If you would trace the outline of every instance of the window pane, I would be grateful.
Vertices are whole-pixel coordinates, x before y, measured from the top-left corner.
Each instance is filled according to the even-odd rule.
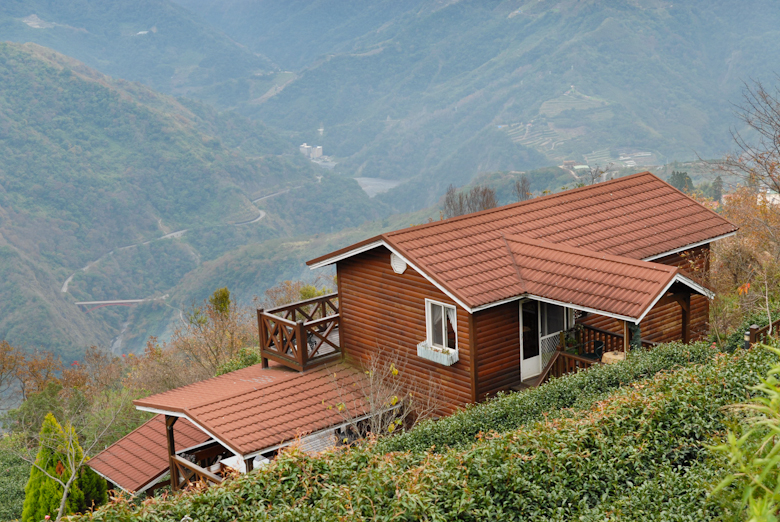
[[[560,306],[549,304],[545,304],[546,312],[546,328],[545,335],[547,335],[562,331],[564,328],[564,308]]]
[[[457,319],[456,318],[456,312],[454,308],[445,308],[447,320],[446,322],[447,330],[446,332],[447,336],[447,347],[453,349],[457,349],[456,342],[456,335],[455,331]]]
[[[443,346],[443,310],[442,306],[434,304],[430,305],[431,310],[432,342],[434,345]]]

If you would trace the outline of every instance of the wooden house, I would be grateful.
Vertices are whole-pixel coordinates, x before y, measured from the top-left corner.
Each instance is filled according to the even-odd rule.
[[[378,235],[308,262],[311,269],[336,265],[338,292],[329,296],[258,313],[263,361],[275,361],[301,371],[342,358],[355,363],[365,362],[377,348],[399,350],[409,362],[408,371],[420,380],[433,376],[440,381],[448,411],[504,390],[537,384],[550,377],[599,363],[603,352],[625,352],[630,342],[647,346],[663,341],[700,339],[707,335],[710,291],[706,287],[710,243],[734,234],[737,227],[650,173],[646,172],[497,208]]]
[[[710,243],[734,234],[737,227],[648,172],[468,215],[384,233],[310,261],[311,269],[336,265],[338,293],[257,312],[262,364],[136,401],[136,407],[159,415],[90,461],[89,466],[123,489],[137,492],[152,489],[169,471],[174,490],[189,481],[219,482],[226,462],[246,472],[298,438],[319,448],[346,424],[342,415],[326,407],[364,376],[358,368],[380,349],[394,351],[404,358],[410,378],[436,380],[442,389],[444,414],[500,391],[536,385],[551,376],[574,371],[625,355],[630,344],[648,346],[663,341],[700,339],[707,335],[710,291],[706,287]]]

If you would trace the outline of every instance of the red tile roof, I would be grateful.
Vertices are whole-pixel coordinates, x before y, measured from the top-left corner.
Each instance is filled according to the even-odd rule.
[[[156,416],[88,461],[88,465],[94,470],[123,489],[133,493],[140,491],[163,475],[168,472],[169,463],[164,415]],[[208,441],[211,437],[184,419],[179,419],[174,425],[174,435],[176,450],[179,451]]]
[[[219,441],[239,454],[246,455],[287,443],[306,433],[312,433],[344,423],[342,413],[326,406],[344,402],[354,406],[349,413],[358,416],[364,414],[362,398],[353,384],[364,376],[360,370],[344,364],[336,364],[302,373],[279,368],[264,369],[257,365],[133,402],[137,407],[182,414],[211,434]]]
[[[504,287],[517,285],[510,270],[512,263],[506,248],[499,248],[504,236],[540,240],[550,246],[557,245],[636,260],[651,258],[696,244],[707,242],[736,231],[737,227],[649,172],[645,172],[590,186],[563,192],[489,210],[383,234],[308,262],[310,266],[326,264],[357,249],[381,242],[397,252],[468,307],[472,308],[507,298],[509,294],[518,295],[517,290]],[[560,261],[565,252],[551,248],[547,254],[548,262]],[[620,266],[614,262],[601,268]]]
[[[494,295],[487,295],[481,292],[482,285],[474,284],[469,287],[477,291],[470,299],[491,302],[508,297],[513,290],[523,288],[527,294],[577,306],[581,308],[607,312],[629,318],[638,319],[651,308],[655,301],[681,274],[676,267],[606,254],[515,236],[505,236],[506,247],[514,259],[514,269],[511,273],[519,284],[507,285]],[[484,277],[484,272],[474,274],[474,279]],[[505,245],[494,245],[500,249]]]

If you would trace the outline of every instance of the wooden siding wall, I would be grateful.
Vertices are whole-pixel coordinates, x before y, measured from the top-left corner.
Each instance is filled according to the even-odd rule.
[[[640,325],[642,338],[652,341],[659,342],[682,340],[682,316],[680,306],[674,302],[663,306],[654,307],[643,320]],[[704,245],[694,249],[655,260],[653,262],[680,267],[690,273],[697,271],[709,271],[709,245]],[[706,297],[699,295],[691,295],[691,316],[690,321],[691,341],[706,338],[709,332],[709,301]],[[591,315],[580,322],[618,333],[622,332],[622,326],[620,322],[612,318],[595,315]]]
[[[400,349],[407,358],[407,371],[413,379],[428,379],[430,375],[439,380],[444,403],[442,413],[451,413],[457,408],[473,401],[471,381],[471,369],[469,335],[469,314],[409,266],[403,274],[396,274],[390,266],[390,252],[382,246],[367,252],[338,262],[337,271],[340,294],[340,311],[341,315],[340,332],[341,345],[347,359],[357,363],[368,360],[371,352],[375,352],[378,348],[394,350]],[[456,306],[459,361],[450,367],[437,364],[417,356],[417,344],[426,339],[426,325],[425,302],[427,298]]]
[[[480,400],[499,391],[508,389],[512,385],[520,382],[520,342],[519,319],[519,302],[515,301],[481,311],[475,314],[474,319],[476,336],[477,399]]]

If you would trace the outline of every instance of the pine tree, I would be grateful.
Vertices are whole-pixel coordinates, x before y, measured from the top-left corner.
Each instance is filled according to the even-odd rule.
[[[106,482],[87,467],[83,465],[83,451],[79,444],[77,435],[73,427],[67,424],[64,429],[50,412],[44,419],[39,436],[39,450],[26,487],[22,516],[22,522],[41,522],[47,514],[54,519],[58,516],[64,489],[63,485],[68,483],[71,477],[72,468],[76,467],[77,478],[71,483],[67,493],[67,498],[62,515],[81,512],[93,506],[106,502]]]

